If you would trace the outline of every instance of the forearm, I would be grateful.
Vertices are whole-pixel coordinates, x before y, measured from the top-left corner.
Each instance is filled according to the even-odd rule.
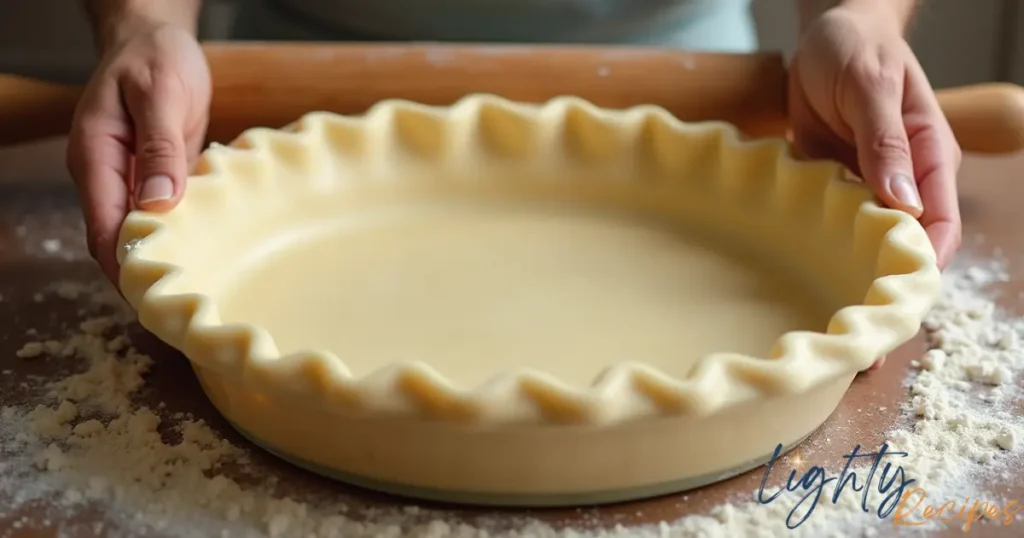
[[[102,51],[120,42],[128,35],[142,27],[165,24],[175,25],[195,34],[202,0],[85,0],[85,5],[93,30],[97,45]]]
[[[801,32],[809,26],[816,18],[829,9],[834,7],[845,6],[877,11],[897,24],[901,31],[905,32],[910,24],[917,9],[922,0],[799,0],[799,15]]]

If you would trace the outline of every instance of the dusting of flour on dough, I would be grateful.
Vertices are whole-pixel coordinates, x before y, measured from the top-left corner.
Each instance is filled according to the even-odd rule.
[[[781,499],[765,506],[745,497],[714,508],[709,514],[642,526],[568,529],[524,518],[455,518],[448,513],[414,507],[357,509],[315,495],[292,498],[276,490],[274,477],[255,472],[248,459],[250,448],[226,441],[202,420],[137,403],[152,359],[135,349],[121,331],[133,319],[116,295],[101,286],[61,282],[41,292],[47,300],[66,300],[85,305],[79,325],[63,335],[31,335],[13,360],[43,360],[86,366],[52,381],[31,387],[32,406],[0,408],[0,502],[0,521],[31,512],[35,519],[13,519],[13,528],[44,525],[75,533],[74,513],[98,510],[112,526],[82,522],[91,533],[105,535],[311,537],[448,537],[467,538],[676,537],[680,538],[882,536],[892,533],[892,523],[862,509],[860,494],[844,495],[833,505],[828,486],[812,516],[796,530],[787,529],[784,521],[798,499]],[[1007,471],[1015,462],[1024,428],[1011,411],[1021,401],[1017,381],[1024,366],[1024,320],[1000,317],[992,300],[980,291],[1007,277],[998,264],[955,267],[946,273],[944,297],[925,322],[933,347],[919,362],[907,381],[906,424],[889,435],[891,445],[909,454],[899,462],[934,499],[959,499],[971,495],[998,503],[998,494],[982,488],[986,476]],[[882,496],[871,497],[872,510]]]

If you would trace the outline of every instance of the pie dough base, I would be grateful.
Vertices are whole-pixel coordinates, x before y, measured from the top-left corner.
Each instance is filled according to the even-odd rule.
[[[669,193],[638,189],[626,182],[597,182],[568,194],[557,187],[567,179],[523,178],[481,185],[441,174],[398,189],[364,185],[335,193],[331,204],[323,194],[293,202],[307,211],[288,220],[230,231],[234,242],[211,254],[193,284],[210,291],[224,324],[252,324],[269,330],[282,354],[321,348],[343,357],[356,378],[373,374],[392,361],[416,363],[443,374],[459,390],[472,390],[504,375],[530,369],[558,382],[584,389],[610,365],[633,362],[682,378],[711,353],[734,352],[765,358],[780,335],[793,330],[824,331],[832,314],[865,283],[847,268],[844,281],[827,270],[828,280],[784,262],[786,253],[762,249],[747,236],[719,232],[696,212],[679,211],[680,201],[661,202]],[[324,469],[378,491],[435,500],[517,506],[564,506],[590,502],[620,502],[698,487],[740,473],[765,461],[780,442],[789,447],[815,430],[837,406],[853,377],[851,372],[803,394],[744,403],[712,416],[655,417],[609,427],[581,425],[502,427],[331,412],[244,386],[211,371],[196,368],[208,396],[237,428],[269,449],[311,470]],[[785,243],[798,260],[813,261],[815,244]],[[503,307],[508,318],[487,318]]]
[[[629,501],[688,490],[729,478],[765,463],[780,442],[790,448],[811,434],[834,411],[853,379],[853,373],[823,384],[806,393],[741,404],[716,415],[711,423],[706,417],[660,417],[608,427],[554,425],[545,427],[483,427],[404,418],[352,417],[300,405],[293,400],[256,393],[216,373],[195,366],[198,378],[212,403],[239,431],[259,444],[312,471],[340,478],[354,478],[353,484],[387,493],[445,502],[507,506],[568,506]]]
[[[319,226],[280,231],[285,241],[261,237],[253,241],[275,245],[243,260],[217,298],[223,323],[256,325],[269,330],[283,355],[311,348],[327,350],[344,359],[353,376],[364,377],[392,363],[420,362],[442,372],[460,389],[468,390],[519,369],[540,370],[580,389],[592,385],[604,370],[622,362],[640,362],[679,378],[686,377],[700,358],[719,351],[764,356],[782,334],[797,330],[824,332],[834,310],[805,289],[806,282],[773,268],[758,257],[728,252],[726,241],[700,240],[673,223],[647,219],[640,215],[595,213],[558,207],[513,204],[445,203],[443,194],[432,201],[378,210],[345,212]],[[217,260],[219,271],[231,260]],[[303,323],[295,323],[296,312],[302,312]]]
[[[837,163],[794,161],[782,140],[743,141],[733,127],[719,123],[683,124],[654,106],[607,112],[572,97],[530,106],[487,96],[471,96],[451,107],[435,108],[404,102],[382,102],[362,118],[313,113],[283,131],[252,129],[231,145],[205,151],[182,202],[169,213],[132,212],[122,228],[121,290],[147,329],[188,356],[208,396],[231,423],[278,454],[392,491],[442,499],[445,491],[468,502],[527,505],[622,500],[726,477],[811,434],[835,408],[856,373],[914,336],[942,287],[928,235],[912,216],[877,206],[868,188],[845,181]]]
[[[240,434],[259,447],[292,464],[317,474],[365,489],[398,496],[436,502],[483,506],[514,507],[543,507],[547,508],[600,505],[634,501],[687,491],[726,480],[763,465],[771,459],[771,453],[752,461],[742,463],[726,471],[688,477],[682,480],[644,485],[635,489],[623,489],[582,493],[577,492],[545,494],[515,494],[480,492],[472,492],[411,486],[401,483],[380,481],[322,466],[299,457],[280,452],[235,424],[231,424]],[[789,445],[781,448],[780,453],[787,453],[807,439],[802,438]]]

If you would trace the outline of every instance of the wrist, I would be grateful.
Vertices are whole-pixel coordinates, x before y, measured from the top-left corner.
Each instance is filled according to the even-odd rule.
[[[85,3],[92,22],[96,46],[101,54],[118,46],[134,36],[152,29],[163,26],[174,26],[186,31],[195,36],[197,31],[200,0],[90,0]]]
[[[837,7],[841,7],[873,18],[883,25],[893,25],[901,35],[905,35],[921,0],[840,0]]]
[[[918,6],[922,0],[799,0],[798,4],[801,33],[809,27],[812,23],[825,13],[835,8],[839,8],[868,16],[875,19],[882,25],[891,26],[902,35],[906,33]]]

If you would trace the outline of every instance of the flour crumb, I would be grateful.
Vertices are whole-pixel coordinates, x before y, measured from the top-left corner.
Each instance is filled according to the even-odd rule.
[[[45,252],[51,254],[59,253],[63,247],[62,242],[58,239],[54,239],[46,239],[42,241],[42,247]]]
[[[940,349],[930,349],[925,354],[920,362],[920,367],[929,370],[934,371],[941,370],[946,361],[946,353]]]
[[[1016,447],[1016,442],[1017,435],[1015,431],[1008,428],[1003,428],[994,438],[994,443],[1000,448],[1004,450],[1011,451]]]

